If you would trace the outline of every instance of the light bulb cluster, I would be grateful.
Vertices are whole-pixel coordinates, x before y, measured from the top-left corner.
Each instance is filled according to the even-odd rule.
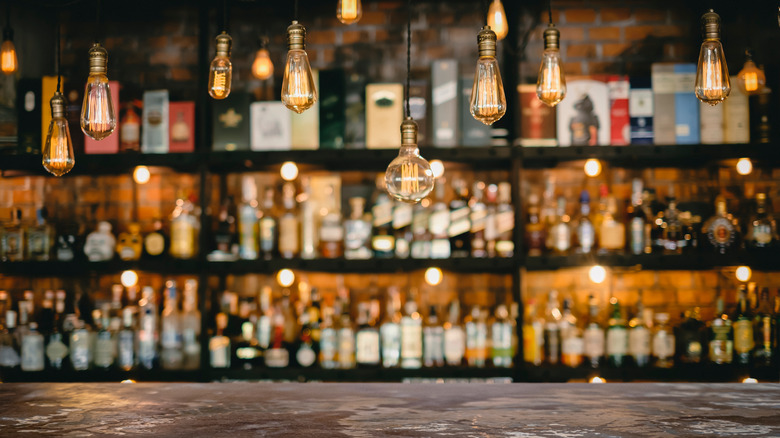
[[[698,61],[695,88],[695,94],[699,100],[713,106],[725,100],[728,96],[731,90],[729,75],[722,45],[720,41],[720,16],[711,9],[702,16],[702,24],[704,32],[704,40],[701,47]]]

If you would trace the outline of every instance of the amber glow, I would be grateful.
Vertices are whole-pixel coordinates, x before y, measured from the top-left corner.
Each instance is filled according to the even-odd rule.
[[[764,71],[756,66],[756,65],[750,58],[744,65],[743,69],[737,74],[739,90],[748,95],[755,95],[760,93],[764,89],[766,82],[766,77]]]
[[[149,182],[151,174],[147,166],[138,166],[134,169],[133,176],[134,181],[138,184],[145,184]]]
[[[713,41],[705,41],[702,45],[698,62],[695,89],[695,93],[698,99],[713,106],[721,102],[727,98],[731,90],[727,66],[720,41],[715,40]]]
[[[16,72],[18,68],[18,64],[17,55],[15,48],[15,46],[11,40],[7,38],[2,44],[0,48],[0,68],[4,74],[12,74]]]
[[[739,282],[745,282],[749,281],[752,276],[752,271],[749,267],[745,266],[740,266],[736,269],[735,276]]]
[[[337,8],[337,17],[343,24],[351,24],[359,21],[362,15],[362,7],[361,0],[339,0]]]
[[[739,174],[744,176],[748,175],[752,172],[753,168],[752,161],[748,158],[740,158],[736,165],[736,169]]]
[[[587,176],[591,177],[595,177],[601,174],[602,169],[602,165],[598,159],[588,159],[584,166],[584,171]]]
[[[47,171],[56,176],[61,176],[69,172],[75,166],[75,159],[67,120],[63,116],[55,117],[51,120],[46,140],[42,152],[42,162],[43,166]]]
[[[496,34],[498,40],[502,40],[507,36],[508,30],[508,26],[507,19],[504,7],[500,0],[493,0],[488,11],[487,23]]]
[[[565,97],[566,89],[565,77],[561,65],[561,59],[559,50],[555,49],[548,49],[544,51],[537,82],[537,96],[542,102],[551,107],[555,106]]]
[[[426,283],[432,286],[435,286],[440,284],[443,278],[443,274],[441,270],[437,267],[431,267],[426,270],[424,275]]]
[[[298,49],[293,49],[288,51],[282,86],[282,100],[286,107],[299,114],[313,106],[317,99],[317,92],[307,54],[304,50]]]
[[[273,74],[274,70],[273,62],[271,61],[269,53],[267,49],[264,48],[257,51],[252,67],[252,72],[254,76],[258,79],[262,80],[266,80],[270,78]]]

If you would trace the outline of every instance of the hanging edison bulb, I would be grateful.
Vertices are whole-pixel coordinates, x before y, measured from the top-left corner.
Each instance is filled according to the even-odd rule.
[[[477,63],[470,103],[470,111],[473,117],[486,125],[491,125],[496,121],[502,118],[506,111],[506,99],[503,85],[496,56],[496,45],[497,37],[495,32],[485,25],[478,35],[479,59]]]
[[[232,77],[232,64],[230,60],[232,38],[224,31],[216,37],[216,54],[210,65],[209,72],[208,87],[209,95],[215,99],[224,99],[228,97],[231,91]]]
[[[544,32],[544,49],[537,82],[537,87],[536,91],[539,99],[548,106],[553,107],[559,103],[565,97],[566,91],[566,85],[559,48],[560,40],[560,33],[551,22]]]
[[[106,75],[107,67],[107,52],[99,43],[95,43],[89,51],[89,76],[86,84],[80,120],[81,129],[86,135],[95,140],[101,140],[112,134],[116,126],[116,119],[108,79]]]
[[[362,16],[362,4],[361,0],[339,0],[337,7],[337,18],[344,24],[348,25],[359,21]]]
[[[406,203],[417,203],[427,196],[434,188],[434,176],[430,164],[419,153],[417,142],[418,125],[411,117],[407,117],[401,125],[402,143],[398,155],[389,165],[386,171],[385,180],[387,191],[393,198]]]
[[[488,11],[487,24],[496,34],[498,40],[502,40],[507,36],[508,30],[508,23],[504,7],[501,0],[493,0],[490,5]]]
[[[701,47],[697,68],[695,88],[695,94],[699,100],[714,106],[726,99],[731,91],[729,75],[722,45],[720,41],[720,16],[711,9],[701,17],[704,30],[704,40]]]
[[[63,94],[58,91],[54,95],[50,101],[52,114],[52,118],[49,126],[46,140],[42,152],[42,163],[44,168],[52,174],[59,177],[69,172],[75,166],[75,159],[67,119],[65,113],[65,109],[67,102]]]
[[[274,68],[273,64],[266,46],[266,40],[263,40],[261,47],[256,53],[256,55],[252,65],[252,73],[257,79],[266,80],[273,76]]]
[[[737,83],[740,89],[740,91],[747,95],[756,95],[761,93],[766,85],[766,77],[764,71],[753,62],[751,53],[748,49],[746,52],[746,61],[742,69],[737,76],[738,81]]]
[[[7,75],[15,73],[18,68],[18,62],[17,55],[13,41],[13,30],[9,27],[5,27],[3,33],[3,42],[1,47],[0,45],[0,70]]]
[[[305,38],[306,32],[305,27],[294,20],[287,30],[288,38],[288,53],[283,77],[281,98],[286,107],[299,114],[312,106],[317,100],[317,92],[307,54],[305,50]]]

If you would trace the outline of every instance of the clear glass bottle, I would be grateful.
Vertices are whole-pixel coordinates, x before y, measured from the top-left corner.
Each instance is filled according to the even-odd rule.
[[[200,368],[200,359],[201,347],[200,343],[201,323],[201,315],[197,305],[197,281],[193,279],[187,279],[185,283],[183,294],[183,311],[180,316],[180,324],[182,339],[182,344],[183,358],[182,369],[191,370]]]
[[[557,199],[557,204],[554,222],[550,228],[547,237],[547,248],[551,250],[558,255],[564,255],[568,253],[570,249],[572,238],[572,232],[570,224],[570,217],[566,213],[566,199],[562,196]]]
[[[460,305],[459,300],[455,299],[450,305],[448,316],[448,320],[444,325],[444,355],[447,365],[452,366],[461,366],[465,357],[466,345],[466,337],[463,327],[460,322]]]
[[[423,332],[423,365],[426,367],[439,367],[443,366],[445,361],[444,354],[444,329],[438,318],[436,306],[429,306],[428,316],[424,323]]]
[[[139,305],[138,348],[138,359],[141,366],[146,369],[151,369],[156,366],[157,356],[157,342],[158,338],[157,323],[157,305],[154,295],[154,291],[151,287],[147,286],[142,289],[142,297],[139,301]]]
[[[583,352],[586,360],[586,364],[592,368],[598,368],[601,364],[604,357],[606,349],[605,344],[605,332],[599,317],[599,307],[598,302],[595,296],[591,294],[588,301],[589,312],[588,317],[583,334],[583,341],[584,345]]]
[[[570,367],[577,367],[581,365],[583,358],[584,343],[583,338],[577,323],[577,317],[572,313],[573,303],[572,298],[566,298],[563,302],[563,310],[560,322],[561,350],[561,360],[562,364]]]
[[[450,213],[450,218],[448,230],[448,234],[450,237],[450,257],[457,258],[462,258],[469,257],[471,252],[470,243],[470,239],[471,221],[470,220],[471,210],[469,206],[469,195],[466,181],[460,178],[457,178],[452,181],[452,186],[454,190],[455,194],[449,205]]]
[[[26,372],[43,371],[45,367],[44,342],[44,337],[38,330],[38,324],[32,321],[29,325],[29,331],[22,337],[21,344],[21,369]]]
[[[335,369],[338,365],[337,359],[338,351],[338,334],[333,319],[335,310],[331,307],[324,307],[322,314],[322,323],[320,329],[320,343],[319,362],[321,367],[325,369]]]
[[[70,351],[70,360],[72,368],[77,371],[81,371],[89,369],[91,364],[89,359],[92,355],[91,349],[90,334],[85,322],[81,320],[76,320],[74,324],[74,328],[70,335],[69,349]]]
[[[529,257],[537,257],[542,255],[545,249],[546,231],[540,217],[539,198],[536,194],[529,195],[529,203],[528,214],[525,226],[525,241]]]
[[[277,254],[277,245],[278,235],[277,220],[275,212],[274,195],[274,188],[270,186],[265,188],[264,196],[262,205],[261,216],[259,220],[259,246],[262,257],[266,260],[272,259]]]
[[[395,239],[395,257],[401,259],[409,258],[411,254],[411,244],[413,237],[411,227],[413,219],[413,213],[414,209],[412,205],[402,202],[394,202],[392,224],[393,232]]]
[[[366,301],[358,303],[358,319],[357,321],[358,329],[355,342],[356,346],[356,362],[359,367],[375,367],[379,366],[381,362],[380,345],[380,333],[376,326],[376,321],[372,316],[372,303]]]
[[[756,196],[756,212],[748,222],[747,233],[745,237],[746,246],[750,249],[759,250],[770,248],[775,246],[779,240],[776,223],[774,218],[768,211],[766,193],[758,193]]]
[[[105,306],[100,310],[96,309],[93,313],[93,320],[95,321],[96,335],[94,346],[94,366],[99,369],[107,370],[111,368],[114,363],[116,352],[116,347],[115,340],[109,326],[109,316],[110,308]]]
[[[25,254],[25,233],[21,223],[22,213],[21,209],[12,209],[11,220],[5,227],[0,234],[0,258],[4,261],[20,261],[24,260]]]
[[[53,241],[53,228],[46,222],[47,212],[46,207],[42,207],[36,210],[36,223],[28,228],[26,235],[27,239],[26,249],[28,260],[43,261],[49,260]]]
[[[354,197],[349,199],[350,208],[351,208],[350,218],[344,222],[344,244],[345,250],[344,255],[347,260],[370,259],[373,255],[370,244],[371,240],[371,221],[366,219],[364,210],[365,208],[365,199],[360,197]]]
[[[655,316],[655,322],[652,345],[652,354],[654,358],[654,366],[660,368],[671,368],[674,363],[675,341],[675,336],[669,324],[670,317],[668,313],[657,313]]]
[[[724,302],[723,298],[719,296],[716,301],[716,311],[715,316],[710,323],[709,361],[715,364],[731,364],[733,357],[733,339],[732,322],[726,313],[724,313]]]
[[[231,364],[231,346],[230,339],[224,335],[224,331],[227,326],[228,320],[228,315],[224,313],[218,313],[216,316],[216,333],[209,341],[210,365],[213,368],[230,368]]]
[[[625,365],[628,352],[628,332],[625,320],[619,303],[617,297],[612,297],[609,302],[612,307],[611,315],[609,319],[608,326],[606,333],[606,354],[609,365],[613,367],[621,367]]]
[[[296,189],[293,183],[289,182],[284,184],[282,191],[282,203],[284,211],[279,220],[279,241],[278,246],[281,257],[287,259],[291,259],[299,256],[300,252],[300,221],[297,213],[295,209],[296,203],[295,199]]]
[[[85,240],[84,251],[90,262],[108,261],[113,259],[116,245],[115,237],[111,232],[112,227],[110,223],[106,221],[102,221],[98,223],[97,230],[89,233]]]
[[[451,249],[448,232],[450,225],[450,212],[444,200],[445,195],[446,185],[444,181],[440,178],[440,182],[436,184],[434,191],[434,202],[430,209],[428,228],[431,235],[431,243],[430,258],[439,259],[445,259],[450,257],[451,253]]]
[[[181,192],[176,202],[176,205],[171,215],[170,232],[170,253],[171,257],[179,259],[192,259],[198,254],[198,239],[200,227],[200,223],[196,207],[191,196],[186,196]]]
[[[161,346],[160,359],[160,364],[163,369],[181,369],[183,362],[181,321],[178,306],[178,293],[175,282],[172,280],[166,281],[164,307],[161,316],[160,345]]]
[[[62,370],[69,351],[65,342],[67,338],[62,332],[63,316],[65,309],[65,302],[66,294],[64,290],[57,290],[55,297],[54,319],[53,321],[51,331],[48,335],[46,350],[46,354],[49,368],[53,370]]]
[[[548,295],[547,303],[544,318],[543,335],[544,355],[546,364],[554,365],[560,363],[561,349],[561,341],[560,322],[562,317],[562,313],[560,309],[558,298],[558,292],[555,290],[551,290]]]
[[[258,236],[259,232],[259,215],[257,195],[257,188],[255,180],[251,175],[244,175],[242,179],[242,201],[238,209],[238,224],[239,258],[246,260],[254,260],[258,258],[259,252],[259,240]]]
[[[491,326],[491,359],[494,367],[511,368],[513,364],[514,351],[513,350],[513,342],[515,325],[510,318],[509,311],[505,304],[501,304],[496,307],[495,318]]]
[[[432,237],[428,229],[430,218],[430,213],[429,209],[420,204],[416,204],[413,209],[413,215],[411,227],[412,236],[412,240],[410,248],[410,254],[412,258],[419,259],[426,259],[431,258],[431,241]]]
[[[632,190],[631,203],[628,209],[628,247],[631,254],[638,255],[645,253],[648,245],[646,241],[646,225],[648,225],[648,219],[646,216],[642,198],[643,188],[643,183],[641,179],[635,178],[632,182]]]
[[[348,301],[344,300],[341,304],[341,312],[337,334],[338,344],[338,366],[342,369],[351,369],[356,367],[356,360],[355,355],[356,351],[355,338],[355,331],[350,314],[350,307]]]
[[[637,304],[636,315],[629,321],[628,338],[628,352],[637,367],[645,367],[649,365],[651,354],[651,337],[652,309],[645,309],[640,292],[640,298]]]
[[[594,250],[596,237],[595,229],[590,218],[590,196],[588,190],[582,190],[580,197],[580,212],[575,222],[575,229],[576,243],[574,247],[574,252],[580,254],[589,254]]]
[[[417,309],[418,309],[414,295],[410,293],[404,306],[404,314],[401,319],[400,323],[401,335],[401,345],[400,364],[401,368],[412,369],[422,368],[423,362],[423,337],[422,318]]]
[[[487,245],[485,237],[485,230],[488,212],[486,204],[483,202],[485,186],[485,182],[478,181],[473,184],[472,193],[472,197],[469,203],[471,210],[470,216],[471,228],[470,232],[471,240],[471,257],[478,258],[482,258],[487,257]]]
[[[772,304],[769,298],[769,292],[768,288],[762,288],[759,298],[758,305],[755,311],[754,322],[754,326],[755,348],[753,352],[753,362],[755,366],[771,366],[775,361],[778,354],[777,350],[776,327],[776,322],[772,315],[773,311]]]
[[[485,367],[488,354],[488,329],[485,316],[479,306],[474,306],[468,316],[464,319],[465,323],[466,343],[465,358],[468,366],[472,367],[481,368]]]
[[[626,237],[625,230],[625,224],[621,222],[618,213],[617,201],[614,195],[607,195],[606,200],[606,209],[603,215],[598,233],[599,253],[621,253],[625,248],[625,241]]]
[[[125,307],[122,311],[122,327],[117,336],[117,364],[118,368],[124,371],[129,371],[135,368],[137,360],[135,341],[136,335],[134,328],[134,313],[135,309],[132,307]]]
[[[511,184],[508,182],[502,182],[498,184],[496,214],[495,218],[497,238],[495,248],[497,256],[504,258],[511,258],[514,254],[514,248],[513,233],[515,224],[514,221],[514,208],[512,204],[511,191]]]
[[[372,209],[373,222],[371,246],[374,253],[374,257],[386,259],[394,257],[395,251],[395,236],[392,229],[393,209],[393,203],[387,194],[382,192],[377,195],[375,203]]]

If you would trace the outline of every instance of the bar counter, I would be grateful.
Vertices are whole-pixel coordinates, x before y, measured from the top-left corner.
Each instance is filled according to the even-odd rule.
[[[305,436],[383,437],[388,436],[427,437],[449,436],[548,437],[748,436],[761,437],[780,436],[780,384],[663,384],[659,383],[591,384],[494,384],[472,383],[424,384],[241,383],[147,383],[131,384],[97,383],[16,383],[0,385],[0,436],[96,436],[103,435],[184,436]]]

